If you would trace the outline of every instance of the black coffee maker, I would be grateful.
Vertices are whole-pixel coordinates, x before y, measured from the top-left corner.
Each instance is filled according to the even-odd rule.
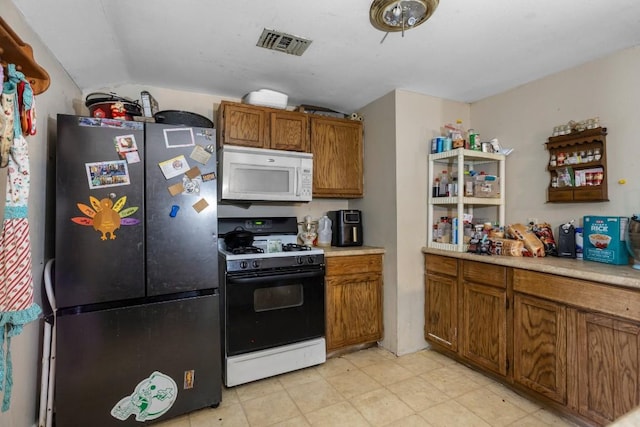
[[[332,222],[332,246],[342,247],[349,246],[363,246],[362,223],[362,214],[360,210],[338,210],[336,211],[329,211],[328,215]]]
[[[573,220],[570,221],[559,226],[558,230],[558,234],[557,251],[559,257],[576,258],[576,251],[575,228],[573,224]]]

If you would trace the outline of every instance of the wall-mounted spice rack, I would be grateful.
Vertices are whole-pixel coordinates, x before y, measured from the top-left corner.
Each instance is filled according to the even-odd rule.
[[[606,142],[607,128],[599,127],[565,135],[550,137],[545,145],[549,153],[549,162],[547,168],[550,178],[547,194],[547,202],[556,203],[599,202],[608,201],[606,153]]]

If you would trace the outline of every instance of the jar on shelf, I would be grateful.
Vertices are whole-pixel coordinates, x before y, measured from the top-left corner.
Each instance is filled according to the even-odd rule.
[[[593,177],[593,185],[601,185],[603,180],[603,172],[604,171],[600,170],[596,172],[594,172]]]
[[[590,148],[587,152],[587,162],[592,162],[594,158],[594,154],[592,150]]]
[[[553,176],[551,182],[551,187],[553,188],[557,188],[558,186],[558,180],[557,176]]]
[[[554,154],[552,154],[550,158],[550,164],[549,162],[550,167],[556,167],[556,155]]]
[[[559,152],[557,155],[557,165],[560,166],[564,165],[565,163],[566,158],[566,154],[563,152]]]
[[[594,151],[594,159],[595,161],[599,161],[601,158],[601,153],[599,148],[595,148]]]
[[[587,156],[586,151],[583,150],[579,152],[578,159],[578,163],[582,163],[587,162]]]
[[[578,157],[577,152],[571,152],[569,156],[567,160],[568,160],[567,163],[570,164],[577,164],[578,162]]]

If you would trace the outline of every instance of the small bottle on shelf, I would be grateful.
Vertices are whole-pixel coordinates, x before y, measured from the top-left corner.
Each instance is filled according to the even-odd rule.
[[[442,197],[447,197],[449,196],[448,192],[449,186],[448,188],[449,182],[448,174],[447,170],[443,170],[441,173],[440,178],[440,191],[439,196]]]

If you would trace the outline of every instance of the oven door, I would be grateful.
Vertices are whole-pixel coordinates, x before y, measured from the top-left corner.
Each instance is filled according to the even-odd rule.
[[[325,308],[324,267],[275,273],[258,272],[243,274],[228,274],[225,281],[225,315],[226,355],[231,356],[303,341],[325,336]]]

